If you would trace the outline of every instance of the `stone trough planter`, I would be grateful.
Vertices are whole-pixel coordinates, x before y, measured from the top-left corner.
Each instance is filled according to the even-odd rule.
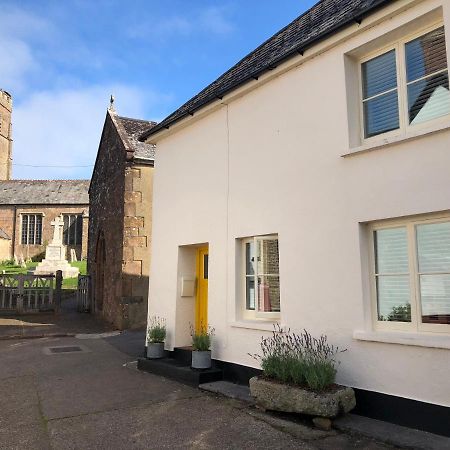
[[[258,406],[268,410],[305,414],[317,417],[334,418],[351,410],[356,406],[355,394],[352,388],[340,386],[333,391],[319,393],[301,388],[255,377],[249,380],[251,394],[254,398]]]

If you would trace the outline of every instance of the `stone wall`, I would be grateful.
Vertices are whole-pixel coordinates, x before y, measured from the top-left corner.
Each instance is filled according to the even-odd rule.
[[[125,170],[124,223],[123,252],[123,293],[122,302],[124,324],[130,328],[145,326],[147,318],[147,306],[150,260],[150,246],[151,232],[153,167],[146,165],[130,164]]]
[[[88,252],[88,272],[91,276],[92,280],[94,308],[96,313],[119,328],[123,328],[121,300],[122,296],[122,265],[124,225],[124,193],[125,149],[109,114],[107,114],[89,193],[90,201],[89,239]],[[97,266],[101,264],[96,260],[96,250],[99,238],[103,234],[105,241],[105,260],[103,278],[103,306],[100,310],[101,299],[96,291],[96,283],[100,284]]]
[[[2,238],[0,236],[0,262],[5,260],[9,260],[11,257],[11,240]]]
[[[46,245],[51,242],[53,235],[53,228],[50,223],[60,214],[79,214],[88,216],[89,206],[85,205],[70,206],[64,205],[28,205],[20,206],[2,205],[0,208],[0,226],[12,239],[11,253],[9,258],[14,258],[14,254],[17,258],[36,258],[44,254]],[[21,214],[42,214],[43,218],[42,227],[42,245],[21,245]],[[83,229],[82,241],[82,245],[71,246],[67,246],[67,257],[70,258],[70,249],[75,249],[78,259],[87,258],[87,244],[88,236],[87,229]]]

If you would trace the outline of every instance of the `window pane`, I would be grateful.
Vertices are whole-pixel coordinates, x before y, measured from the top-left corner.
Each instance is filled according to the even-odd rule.
[[[250,242],[245,244],[246,266],[246,274],[249,275],[253,275],[255,272],[255,255],[254,242]]]
[[[380,230],[375,231],[374,235],[375,251],[375,270],[377,274],[400,273],[409,273],[408,258],[408,254],[407,231],[405,227],[401,228],[396,228]]]
[[[450,272],[450,222],[421,225],[416,226],[418,260],[419,264],[419,272]]]
[[[255,278],[253,277],[248,277],[247,275],[246,280],[246,309],[249,310],[255,310]]]
[[[363,96],[364,99],[377,95],[397,87],[396,55],[394,50],[393,50],[362,64]]]
[[[408,274],[401,276],[377,276],[377,292],[378,314],[378,320],[383,321],[411,322],[410,293],[410,282]]]
[[[69,232],[68,234],[69,226],[69,216],[64,214],[63,219],[64,224],[63,229],[63,241],[64,245],[68,245],[69,243]]]
[[[434,73],[447,67],[446,48],[445,41],[444,28],[442,27],[429,33],[406,44],[405,48],[406,56],[407,82],[410,82]]]
[[[399,128],[399,120],[398,97],[397,91],[394,91],[364,102],[364,114],[365,138],[373,136]]]
[[[280,291],[279,276],[258,276],[259,311],[266,312],[280,312]]]
[[[208,271],[209,255],[207,254],[206,253],[203,257],[203,279],[208,280]]]
[[[427,323],[450,324],[450,275],[420,275],[420,287],[422,314],[422,322]]]
[[[418,81],[408,85],[408,97],[409,119],[411,124],[416,124],[437,118],[446,115],[450,113],[450,98],[448,72],[444,72]]]
[[[75,244],[77,245],[81,245],[82,243],[83,222],[83,220],[82,215],[78,215],[76,221],[76,240]]]
[[[35,220],[36,216],[32,215],[30,215],[29,218],[29,228],[28,243],[31,244],[35,244]]]
[[[42,243],[42,217],[41,215],[37,215],[36,218],[36,238],[35,243],[39,245],[43,244]]]
[[[75,244],[76,228],[76,216],[72,215],[70,215],[69,218],[69,245],[73,245]]]
[[[28,223],[29,223],[28,219],[28,215],[23,215],[22,218],[22,244],[27,244],[28,242]]]
[[[257,274],[279,274],[279,262],[278,243],[278,239],[268,239],[266,240],[262,239],[257,241],[257,253],[258,259]]]

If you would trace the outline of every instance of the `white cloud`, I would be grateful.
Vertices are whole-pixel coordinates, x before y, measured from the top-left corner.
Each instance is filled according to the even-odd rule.
[[[13,163],[41,166],[52,165],[69,166],[92,165],[95,160],[110,94],[114,93],[116,100],[116,108],[119,114],[132,117],[154,119],[146,116],[145,112],[164,104],[171,100],[170,96],[150,91],[143,92],[127,85],[106,85],[73,90],[66,90],[55,92],[41,92],[31,95],[25,102],[15,105],[13,112]],[[92,167],[84,168],[38,168],[13,166],[13,178],[57,179],[74,178],[89,178],[92,172]]]
[[[171,37],[180,35],[187,36],[193,31],[193,23],[183,17],[178,16],[174,16],[163,20],[158,20],[151,24],[141,24],[135,25],[131,28],[128,29],[128,37],[135,38],[152,37],[156,39],[163,40]]]
[[[42,18],[15,7],[2,7],[2,13],[0,16],[0,36],[13,36],[17,38],[33,37],[36,40],[47,39],[55,32],[55,30],[51,23]]]
[[[205,32],[220,35],[226,35],[234,30],[234,26],[227,18],[228,12],[228,8],[224,7],[210,7],[203,10],[196,11],[196,14],[188,17],[184,16],[174,16],[160,20],[156,19],[150,24],[137,24],[131,27],[127,31],[128,37],[135,38],[150,38],[162,41],[175,37],[182,36],[188,36],[198,32],[203,33]]]
[[[18,9],[3,7],[0,16],[0,40],[2,44],[2,60],[0,66],[0,87],[9,91],[20,92],[24,90],[26,77],[38,69],[39,65],[35,57],[29,42],[36,42],[49,39],[54,35],[55,31],[52,25],[45,20]]]
[[[25,76],[37,67],[37,63],[33,57],[30,49],[27,44],[19,40],[9,39],[2,39],[2,46],[0,70],[0,88],[12,92],[19,92],[23,90],[25,86]]]
[[[227,8],[223,7],[211,7],[204,10],[200,16],[200,22],[205,30],[217,34],[221,35],[225,35],[231,33],[234,29],[233,25],[227,18]]]

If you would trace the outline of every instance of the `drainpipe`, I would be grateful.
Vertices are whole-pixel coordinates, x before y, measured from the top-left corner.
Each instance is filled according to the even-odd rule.
[[[15,259],[16,242],[16,232],[17,214],[17,207],[18,206],[14,205],[14,211],[13,224],[12,243],[12,258]]]

